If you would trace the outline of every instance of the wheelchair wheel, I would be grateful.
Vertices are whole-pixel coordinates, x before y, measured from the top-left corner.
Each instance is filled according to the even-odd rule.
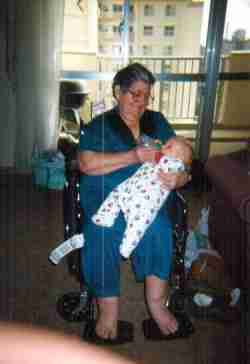
[[[82,291],[84,292],[72,292],[65,294],[57,300],[57,311],[60,316],[65,320],[69,322],[81,322],[88,319],[89,306],[89,302],[88,295],[86,291]]]

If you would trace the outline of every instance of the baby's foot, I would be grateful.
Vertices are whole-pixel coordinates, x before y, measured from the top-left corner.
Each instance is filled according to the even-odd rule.
[[[111,227],[114,223],[114,219],[111,219],[104,214],[98,213],[94,215],[93,215],[92,219],[93,223],[99,226],[107,227]]]

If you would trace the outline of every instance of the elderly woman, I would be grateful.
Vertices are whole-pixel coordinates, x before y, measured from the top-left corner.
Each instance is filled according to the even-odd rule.
[[[85,130],[80,139],[79,161],[80,171],[84,174],[81,179],[81,204],[85,215],[83,230],[85,241],[85,245],[82,251],[83,270],[85,279],[98,304],[98,316],[95,328],[95,336],[111,342],[119,340],[120,330],[118,318],[120,287],[120,263],[122,258],[119,252],[119,248],[125,227],[124,217],[120,214],[112,228],[107,228],[95,225],[91,219],[109,193],[119,184],[134,173],[142,163],[155,160],[155,149],[138,145],[139,137],[144,134],[164,142],[175,135],[170,125],[161,113],[147,109],[155,79],[151,72],[140,64],[134,63],[118,71],[113,80],[113,95],[117,102],[117,106],[94,119]],[[149,310],[153,318],[164,335],[174,333],[177,329],[177,321],[165,305],[168,293],[168,279],[170,270],[172,254],[172,240],[171,227],[166,210],[163,206],[156,218],[133,253],[131,258],[136,278],[145,281],[146,298]],[[167,173],[159,172],[159,178],[166,189],[172,190],[182,186],[188,181],[189,177],[186,172],[174,173]]]

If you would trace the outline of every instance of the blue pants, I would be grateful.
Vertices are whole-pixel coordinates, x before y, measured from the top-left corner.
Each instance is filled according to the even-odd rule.
[[[119,247],[125,227],[125,221],[121,213],[112,228],[105,228],[95,225],[89,220],[85,221],[83,229],[85,240],[85,244],[82,250],[81,258],[83,275],[92,295],[96,297],[116,297],[120,295],[120,265],[122,258],[119,252]],[[171,267],[172,255],[172,227],[167,215],[165,206],[158,214],[154,221],[148,229],[137,247],[131,256],[133,269],[137,280],[144,280],[146,276],[154,275],[163,280],[168,279]]]

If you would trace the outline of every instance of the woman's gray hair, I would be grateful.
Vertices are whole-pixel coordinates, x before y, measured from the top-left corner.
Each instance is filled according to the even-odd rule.
[[[147,69],[146,67],[139,63],[133,63],[123,68],[117,72],[113,80],[112,89],[114,98],[115,96],[115,86],[119,86],[122,91],[125,92],[131,87],[134,82],[138,81],[142,81],[149,85],[149,86],[153,86],[155,82],[155,78],[152,73],[152,72]]]

